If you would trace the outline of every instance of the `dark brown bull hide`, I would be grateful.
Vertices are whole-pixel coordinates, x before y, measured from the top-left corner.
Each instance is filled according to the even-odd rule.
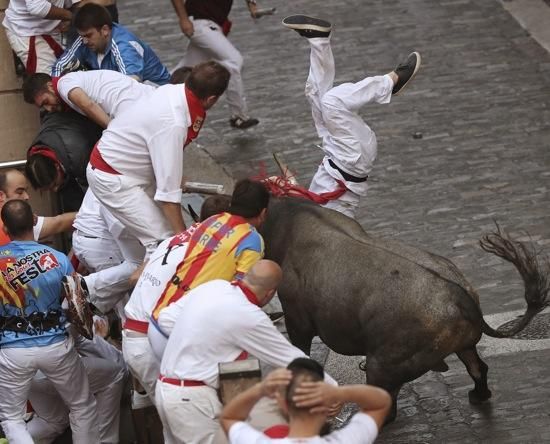
[[[514,263],[525,283],[525,296],[528,308],[520,323],[512,330],[504,332],[492,329],[483,319],[478,295],[455,265],[447,259],[395,241],[378,239],[367,234],[357,222],[337,212],[325,209],[304,200],[273,197],[262,232],[266,246],[266,257],[280,264],[285,275],[278,291],[284,311],[290,340],[308,354],[313,336],[317,335],[335,352],[346,355],[367,355],[366,372],[368,382],[387,389],[394,398],[394,417],[397,396],[402,384],[415,379],[430,370],[444,371],[447,367],[443,359],[455,352],[466,367],[476,386],[469,394],[470,403],[486,401],[492,395],[487,385],[487,366],[479,357],[475,346],[483,333],[495,337],[509,337],[521,330],[546,305],[549,288],[546,275],[541,272],[535,255],[522,244],[512,241],[499,231],[484,237],[481,244],[484,249]]]

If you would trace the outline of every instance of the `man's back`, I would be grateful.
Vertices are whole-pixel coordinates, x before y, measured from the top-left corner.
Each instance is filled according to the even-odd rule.
[[[258,307],[248,301],[239,288],[224,280],[213,280],[199,287],[188,294],[183,302],[182,310],[174,329],[170,335],[161,364],[161,373],[166,376],[203,381],[214,388],[218,386],[217,363],[234,361],[243,351],[239,346],[241,332],[252,329],[258,316],[265,316]]]
[[[193,234],[189,242],[189,246],[184,260],[176,270],[176,279],[168,285],[153,312],[153,317],[157,318],[160,311],[168,305],[181,297],[183,293],[213,279],[222,279],[227,281],[242,277],[263,255],[263,241],[260,234],[244,218],[227,213],[223,213],[209,218],[201,224]]]
[[[318,436],[319,435],[305,438],[291,438],[271,439],[249,425],[243,422],[236,423],[231,426],[229,433],[229,440],[230,444],[267,444],[271,443],[286,444],[370,444],[374,442],[378,434],[378,428],[372,417],[362,412],[357,412],[353,417],[348,424],[340,429],[322,437]]]
[[[154,178],[150,149],[161,149],[155,142],[157,138],[164,137],[168,138],[170,133],[178,132],[177,142],[171,146],[167,144],[162,145],[162,152],[165,159],[171,163],[179,162],[175,154],[183,154],[183,145],[190,121],[187,117],[187,104],[184,98],[184,85],[166,85],[156,89],[155,91],[132,104],[124,113],[113,120],[104,132],[98,144],[99,151],[107,163],[122,174],[140,178]]]
[[[43,332],[41,326],[52,324],[63,325],[63,319],[61,312],[61,280],[64,275],[70,274],[73,270],[67,257],[63,254],[47,246],[39,244],[33,241],[12,241],[0,249],[0,296],[2,303],[0,314],[10,322],[9,328],[6,323],[0,342],[2,347],[24,347],[41,346],[64,340],[64,328],[45,328]],[[54,323],[54,317],[59,321]]]

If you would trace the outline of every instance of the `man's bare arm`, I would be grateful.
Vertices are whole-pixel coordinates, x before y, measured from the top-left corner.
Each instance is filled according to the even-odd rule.
[[[171,0],[173,6],[179,19],[180,27],[182,31],[187,37],[191,37],[194,33],[194,28],[193,24],[189,19],[185,5],[185,0]]]
[[[335,403],[353,402],[358,404],[362,412],[371,416],[380,430],[388,414],[392,404],[392,400],[389,394],[384,390],[375,386],[365,385],[353,385],[335,386],[321,382],[303,382],[296,390],[293,399],[297,407],[305,408],[309,407],[312,413],[323,412],[327,412],[331,407]]]
[[[49,11],[45,17],[47,19],[56,20],[71,21],[72,19],[72,12],[66,9],[57,7],[52,5]]]
[[[45,217],[39,236],[39,239],[47,238],[47,237],[65,232],[72,231],[72,226],[77,212],[69,212],[53,217]]]
[[[80,88],[73,88],[68,94],[68,99],[77,107],[89,118],[103,128],[106,128],[111,119],[107,113],[95,102]]]
[[[185,230],[186,228],[183,218],[181,204],[177,203],[160,201],[159,203],[164,214],[173,229],[174,233],[179,233]]]

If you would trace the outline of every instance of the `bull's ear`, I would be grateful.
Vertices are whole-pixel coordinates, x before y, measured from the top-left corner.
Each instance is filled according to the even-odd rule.
[[[187,207],[190,215],[195,222],[199,222],[199,217],[198,215],[191,206],[192,205],[188,204]]]

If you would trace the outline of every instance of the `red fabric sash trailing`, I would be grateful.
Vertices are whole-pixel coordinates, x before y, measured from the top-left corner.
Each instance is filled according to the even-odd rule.
[[[281,197],[286,196],[304,198],[312,201],[320,205],[324,205],[333,200],[336,200],[348,191],[343,181],[337,181],[338,186],[333,192],[315,193],[293,183],[285,178],[276,176],[278,177],[272,177],[262,180],[262,181],[272,196]]]
[[[184,144],[184,148],[190,143],[197,137],[206,117],[206,113],[198,98],[195,95],[195,94],[185,87],[185,93],[190,115],[191,120],[191,124],[188,129],[187,134],[186,140]]]
[[[27,59],[26,69],[28,74],[33,74],[36,72],[37,64],[36,41],[36,36],[31,36],[29,39],[29,49]],[[63,52],[63,48],[58,44],[52,36],[48,35],[42,35],[37,37],[42,37],[53,51],[56,58],[59,58]]]

